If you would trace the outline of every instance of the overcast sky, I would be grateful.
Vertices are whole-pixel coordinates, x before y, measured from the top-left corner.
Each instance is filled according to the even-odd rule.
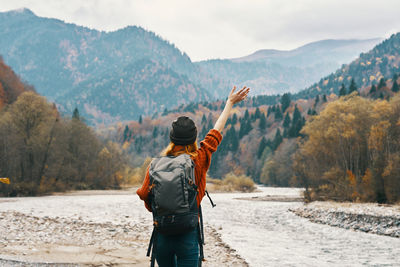
[[[400,0],[246,0],[83,0],[0,0],[0,12],[23,7],[31,9],[37,16],[52,17],[69,22],[100,30],[111,31],[130,25],[136,25],[152,31],[173,43],[182,51],[186,52],[193,61],[214,58],[230,58],[248,55],[259,49],[292,49],[310,42],[325,39],[359,39],[381,37],[388,37],[393,33],[400,31]]]

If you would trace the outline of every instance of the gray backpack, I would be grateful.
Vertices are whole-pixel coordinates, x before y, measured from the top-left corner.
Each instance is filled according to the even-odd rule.
[[[154,225],[158,232],[169,235],[180,234],[194,230],[198,225],[199,211],[196,200],[197,192],[197,187],[195,183],[194,170],[194,164],[189,155],[183,154],[176,157],[169,157],[171,156],[157,158],[152,161],[149,169],[150,183],[151,188],[150,195],[150,201],[153,213]]]
[[[201,209],[197,204],[196,198],[198,193],[196,183],[195,185],[194,163],[188,154],[183,154],[176,157],[168,156],[153,159],[149,168],[150,184],[150,188],[149,200],[151,205],[153,216],[153,223],[154,227],[147,252],[147,256],[151,256],[151,266],[154,266],[155,261],[156,247],[154,243],[159,232],[166,235],[174,235],[186,233],[193,230],[198,229],[198,239],[200,251],[199,267],[204,259],[203,252],[204,236]]]

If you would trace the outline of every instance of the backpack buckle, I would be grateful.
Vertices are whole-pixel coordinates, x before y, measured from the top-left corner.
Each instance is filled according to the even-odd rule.
[[[198,186],[193,182],[194,181],[190,179],[189,181],[188,179],[188,184],[196,190],[197,190]]]

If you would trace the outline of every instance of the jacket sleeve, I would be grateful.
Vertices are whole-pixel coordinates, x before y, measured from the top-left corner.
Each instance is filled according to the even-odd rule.
[[[197,151],[197,156],[193,159],[196,165],[195,169],[196,175],[195,179],[197,184],[199,188],[198,203],[200,203],[201,199],[204,195],[206,184],[206,174],[211,162],[211,156],[216,150],[222,139],[221,133],[217,130],[211,129],[206,136],[200,143],[200,147]]]
[[[149,182],[150,184],[149,169],[150,165],[147,169],[145,178],[142,185],[136,192],[140,199],[144,201],[145,206],[148,211],[152,212],[151,206],[148,199],[150,191],[150,187]]]
[[[215,129],[211,129],[205,137],[200,143],[200,147],[197,152],[198,154],[198,158],[200,162],[204,169],[208,170],[209,167],[211,162],[211,155],[216,151],[218,146],[222,140],[222,136],[220,132],[219,131]]]

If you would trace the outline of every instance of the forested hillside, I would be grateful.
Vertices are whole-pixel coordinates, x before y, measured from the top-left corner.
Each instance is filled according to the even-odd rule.
[[[155,62],[149,60],[143,59],[134,62],[119,71],[118,76],[114,73],[106,74],[102,77],[102,82],[95,78],[88,79],[87,81],[81,82],[80,86],[57,98],[57,102],[62,104],[67,110],[77,108],[85,111],[89,118],[96,118],[97,122],[107,124],[117,121],[125,121],[139,116],[138,112],[145,114],[152,114],[177,105],[186,104],[190,101],[197,101],[211,98],[206,90],[200,90],[185,76],[180,75],[173,71]]]
[[[232,116],[228,119],[223,140],[217,153],[214,154],[212,164],[210,168],[210,176],[220,178],[232,170],[237,174],[245,174],[250,176],[259,183],[262,166],[267,158],[272,156],[273,152],[279,147],[281,143],[299,136],[299,132],[305,122],[305,118],[313,106],[314,100],[295,103],[291,100],[290,94],[285,94],[281,97],[277,96],[263,96],[253,97],[245,103],[241,104],[234,109]],[[225,103],[223,100],[215,102],[205,102],[183,106],[176,110],[166,111],[159,117],[153,119],[146,117],[125,125],[120,124],[114,128],[115,140],[125,145],[133,156],[152,157],[158,155],[169,142],[169,134],[171,122],[179,115],[187,115],[195,121],[199,132],[198,141],[200,141],[213,126]],[[289,180],[276,182],[282,185],[289,185]],[[324,97],[318,106],[327,101]]]
[[[319,94],[339,94],[342,86],[349,87],[353,81],[357,87],[366,88],[367,86],[378,85],[382,78],[388,80],[392,79],[394,75],[400,73],[400,33],[392,35],[390,38],[385,40],[370,51],[366,53],[362,53],[359,58],[358,58],[349,64],[343,66],[335,72],[325,77],[320,79],[320,81],[309,88],[298,93],[295,97],[302,98],[314,97]]]

